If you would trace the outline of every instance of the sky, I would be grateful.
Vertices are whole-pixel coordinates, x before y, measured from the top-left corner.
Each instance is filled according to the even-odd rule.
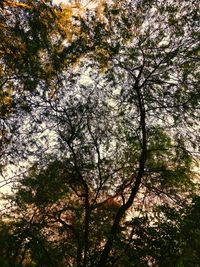
[[[67,0],[61,0],[63,1],[57,0],[53,0],[54,5],[55,4],[58,4],[62,2],[63,3],[67,3],[69,1]]]

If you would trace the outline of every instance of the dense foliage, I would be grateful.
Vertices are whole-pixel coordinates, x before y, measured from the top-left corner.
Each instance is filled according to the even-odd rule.
[[[11,184],[12,194],[3,194],[2,217],[0,228],[0,263],[2,267],[13,266],[95,267],[114,266],[198,266],[200,258],[199,227],[198,223],[200,210],[198,171],[199,132],[199,100],[200,96],[199,81],[199,8],[198,1],[156,1],[152,0],[130,1],[91,1],[87,3],[79,1],[69,1],[68,5],[55,6],[51,1],[11,1],[3,0],[0,4],[0,39],[0,78],[1,160],[0,168],[2,176],[1,185]]]

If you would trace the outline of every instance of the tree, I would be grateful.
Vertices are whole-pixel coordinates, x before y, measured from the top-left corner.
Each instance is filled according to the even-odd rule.
[[[35,42],[38,48],[37,67],[30,72],[22,68],[22,77],[28,77],[23,80],[17,79],[16,85],[29,90],[22,91],[29,108],[24,112],[17,106],[17,114],[9,113],[10,123],[15,115],[15,121],[20,121],[19,126],[15,131],[17,160],[25,160],[28,171],[19,177],[15,195],[11,196],[13,221],[19,225],[19,232],[23,233],[25,245],[33,262],[44,265],[63,266],[146,266],[150,263],[163,265],[159,258],[162,247],[160,240],[155,237],[157,233],[162,233],[165,237],[166,244],[164,248],[174,244],[171,235],[180,240],[178,230],[170,223],[170,232],[166,231],[165,225],[159,224],[153,228],[148,226],[146,217],[152,216],[151,220],[156,222],[156,214],[152,207],[167,203],[177,208],[186,205],[196,191],[193,171],[194,157],[198,145],[197,122],[199,111],[199,64],[198,17],[197,1],[190,2],[184,1],[173,3],[162,1],[120,1],[116,3],[100,2],[96,9],[89,10],[81,16],[72,16],[73,33],[67,34],[63,29],[65,14],[69,14],[69,10],[58,10],[43,3],[42,6],[49,11],[55,31],[48,24],[43,35],[40,31],[44,27],[38,27]],[[39,13],[37,4],[32,14],[43,24],[51,18],[42,21],[44,13]],[[169,264],[173,264],[177,251],[169,251]],[[28,50],[30,57],[29,64],[31,68],[35,66],[35,61],[31,62],[33,52]],[[23,87],[27,79],[33,82],[29,87]],[[59,256],[53,259],[49,256],[52,252]],[[147,249],[147,245],[159,251]],[[15,66],[11,65],[10,69],[15,71]],[[35,31],[30,27],[31,36]],[[20,96],[18,89],[15,98]],[[38,36],[44,39],[38,41]],[[151,235],[155,241],[151,242]]]
[[[131,252],[137,249],[139,250],[138,254],[142,255],[144,258],[152,260],[155,266],[167,266],[171,265],[176,266],[198,266],[199,260],[199,227],[197,222],[199,215],[199,197],[195,197],[190,204],[183,207],[177,210],[167,205],[158,207],[156,213],[157,222],[154,222],[154,225],[150,225],[148,219],[135,218],[137,220],[132,222],[132,226],[137,234],[136,238],[129,247]]]

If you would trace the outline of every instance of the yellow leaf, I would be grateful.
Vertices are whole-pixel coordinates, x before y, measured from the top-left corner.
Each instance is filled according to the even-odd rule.
[[[4,106],[5,105],[7,106],[11,105],[12,100],[11,97],[7,96],[3,96],[2,102]]]
[[[28,8],[29,9],[33,7],[24,3],[13,1],[6,1],[4,2],[5,6],[7,6],[5,5],[12,7],[19,7]]]

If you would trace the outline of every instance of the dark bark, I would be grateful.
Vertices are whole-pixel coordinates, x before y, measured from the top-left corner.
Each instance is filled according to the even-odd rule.
[[[84,232],[84,252],[83,267],[86,267],[87,265],[87,260],[88,262],[87,256],[88,258],[89,242],[89,229],[90,213],[90,208],[88,192],[87,190],[85,197],[85,222],[84,229],[85,227]]]
[[[138,106],[140,115],[140,124],[142,137],[141,144],[141,152],[139,162],[139,169],[133,186],[129,197],[125,204],[122,205],[119,209],[115,217],[111,230],[103,251],[100,258],[99,262],[96,267],[105,267],[107,263],[109,256],[109,254],[112,249],[113,243],[115,239],[119,229],[120,222],[122,218],[133,203],[138,191],[142,181],[142,178],[144,174],[145,165],[147,157],[147,143],[146,128],[145,109],[143,99],[143,97],[141,93],[141,88],[139,85],[139,78],[140,78],[143,68],[142,66],[139,74],[135,81],[134,88],[136,90]]]

